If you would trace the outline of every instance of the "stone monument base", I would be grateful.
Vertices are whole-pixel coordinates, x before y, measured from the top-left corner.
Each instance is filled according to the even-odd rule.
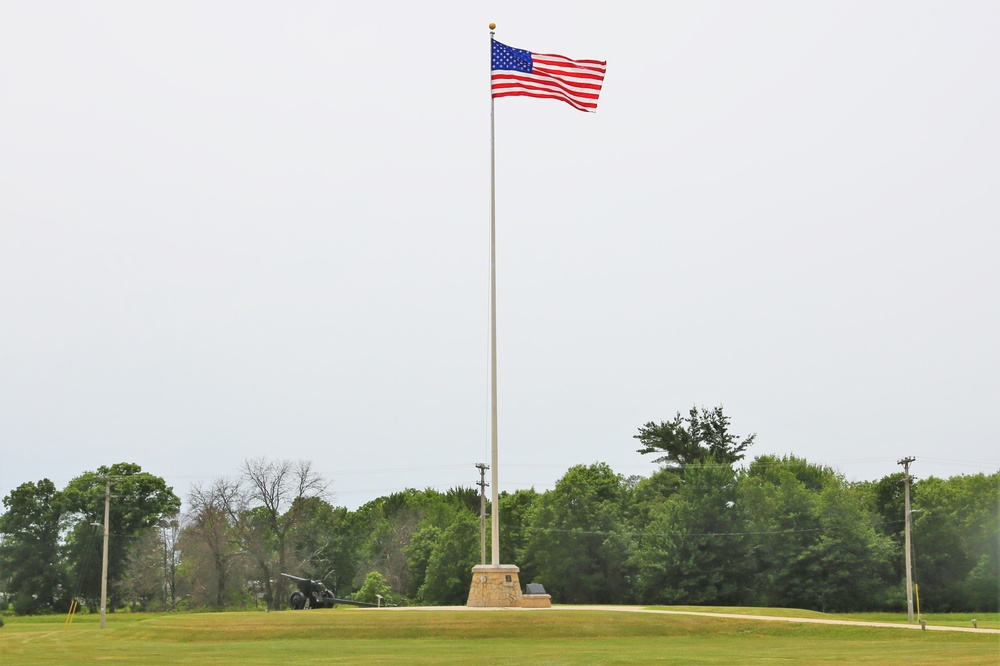
[[[472,570],[473,574],[467,603],[468,607],[522,607],[522,595],[518,575],[520,570],[516,565],[475,565]]]

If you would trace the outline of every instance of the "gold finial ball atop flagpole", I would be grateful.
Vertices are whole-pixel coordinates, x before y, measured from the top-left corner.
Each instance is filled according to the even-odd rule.
[[[491,30],[495,30],[496,26],[496,24],[492,22],[489,25],[489,29]]]

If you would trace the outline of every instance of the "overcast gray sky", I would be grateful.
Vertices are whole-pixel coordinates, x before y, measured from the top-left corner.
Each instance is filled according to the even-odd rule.
[[[467,2],[6,2],[0,10],[0,491],[48,476],[59,485],[102,464],[133,460],[186,496],[190,483],[235,474],[246,457],[307,459],[330,480],[333,502],[350,507],[404,488],[471,486],[479,479],[473,463],[488,460],[489,21],[497,22],[497,39],[514,47],[608,61],[608,73],[596,115],[553,101],[509,97],[496,103],[500,489],[550,488],[570,465],[605,461],[622,474],[647,474],[655,468],[632,438],[640,425],[692,407],[723,405],[737,434],[758,433],[751,455],[790,453],[838,468],[849,479],[874,479],[900,470],[896,459],[913,454],[916,477],[998,471],[1000,463],[996,418],[1000,395],[1000,121],[1000,2],[504,2],[492,6]]]

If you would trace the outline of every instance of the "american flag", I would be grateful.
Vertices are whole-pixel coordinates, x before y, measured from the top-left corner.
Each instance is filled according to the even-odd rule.
[[[533,53],[526,50],[514,48],[492,40],[492,94],[494,98],[510,96],[523,96],[561,100],[582,111],[595,112],[605,73],[606,62],[594,60],[573,60],[561,55]]]

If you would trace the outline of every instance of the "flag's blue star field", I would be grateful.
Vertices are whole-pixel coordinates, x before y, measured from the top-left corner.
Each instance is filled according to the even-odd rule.
[[[495,40],[492,43],[492,70],[509,70],[527,73],[531,73],[533,68],[533,61],[530,51],[510,47]]]

